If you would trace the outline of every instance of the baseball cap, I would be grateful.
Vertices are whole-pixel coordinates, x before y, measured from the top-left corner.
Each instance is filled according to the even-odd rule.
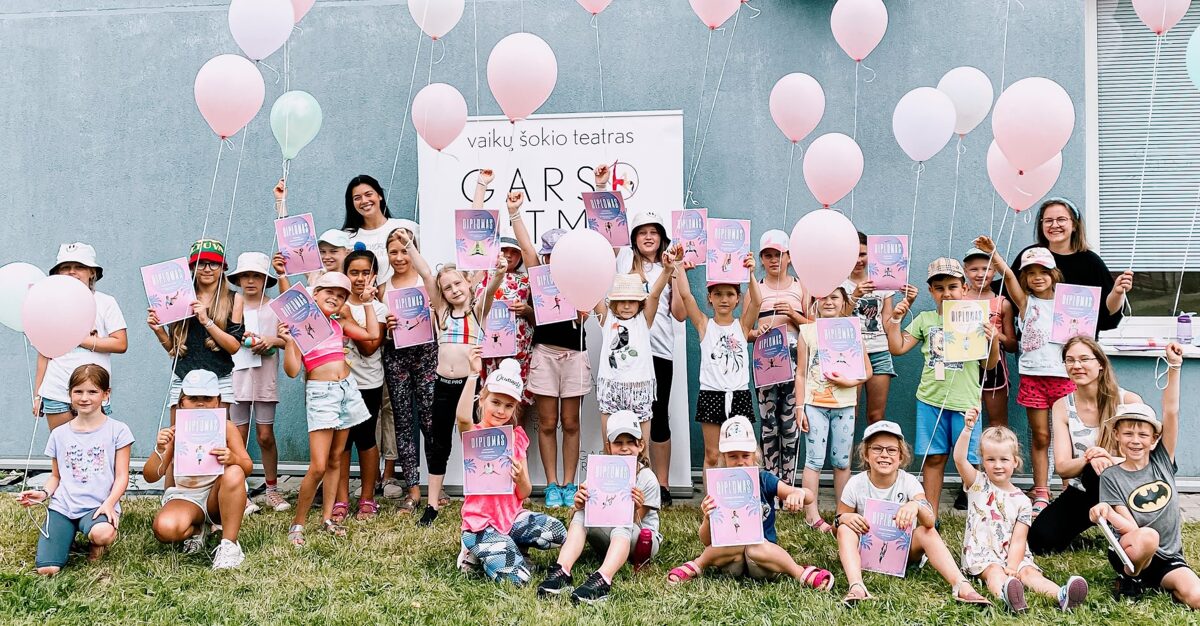
[[[757,441],[751,423],[747,417],[738,415],[729,418],[721,425],[718,449],[721,453],[738,451],[751,452],[757,450]]]
[[[208,370],[200,370],[191,370],[183,379],[181,385],[182,393],[188,396],[199,397],[217,397],[221,395],[218,378],[216,374]]]
[[[192,244],[188,261],[188,265],[194,265],[200,261],[207,261],[220,263],[223,267],[227,267],[225,259],[225,250],[224,246],[221,242],[214,239],[201,239]]]
[[[554,248],[559,239],[566,234],[566,230],[560,228],[557,228],[544,232],[541,237],[541,247],[538,253],[541,255],[547,255],[552,254]]]
[[[783,252],[787,252],[789,248],[790,240],[789,236],[782,230],[775,229],[764,232],[760,238],[759,245],[759,252],[768,249],[774,249]]]
[[[619,435],[623,434],[627,434],[638,440],[642,440],[642,433],[639,420],[636,414],[628,410],[621,410],[614,413],[609,417],[607,422],[606,437],[608,442],[614,442]]]
[[[351,283],[345,274],[338,272],[327,272],[315,280],[311,288],[313,293],[321,289],[335,288],[345,290],[348,294],[352,292]]]
[[[929,264],[928,269],[928,281],[940,276],[948,276],[965,279],[965,273],[960,262],[958,260],[946,257],[939,257]]]
[[[864,442],[878,434],[890,434],[895,436],[902,440],[904,439],[903,431],[898,423],[886,420],[881,420],[867,427],[864,432],[863,437]]]
[[[1022,268],[1032,265],[1039,265],[1052,270],[1057,268],[1055,260],[1050,250],[1042,247],[1033,247],[1025,251],[1021,256],[1020,260]]]
[[[1114,424],[1123,420],[1132,420],[1146,422],[1153,426],[1156,434],[1161,434],[1162,426],[1153,408],[1143,403],[1129,403],[1118,406],[1112,419]]]
[[[318,243],[327,243],[335,247],[345,248],[349,249],[351,245],[349,234],[339,229],[330,229],[323,232],[318,239]]]
[[[978,248],[973,247],[967,251],[963,258],[964,263],[974,258],[982,257],[990,259],[992,255],[989,253],[985,252]]]
[[[519,362],[511,358],[506,358],[500,362],[499,366],[487,377],[484,387],[491,393],[499,393],[520,400],[524,391],[524,384],[521,377]]]

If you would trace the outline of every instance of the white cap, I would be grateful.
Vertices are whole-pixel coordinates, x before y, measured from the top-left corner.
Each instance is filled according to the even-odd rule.
[[[498,393],[510,396],[517,400],[521,400],[524,390],[524,385],[521,375],[519,362],[511,358],[506,358],[500,362],[499,366],[487,377],[484,387],[489,393]]]
[[[352,291],[351,283],[346,275],[340,272],[326,272],[316,279],[313,283],[311,290],[314,295],[316,291],[323,289],[342,289],[346,291],[348,296]]]
[[[608,419],[607,423],[606,436],[608,442],[614,442],[619,435],[623,434],[627,434],[638,440],[642,440],[642,432],[639,419],[634,412],[627,410],[619,410],[611,415]]]
[[[221,395],[218,378],[215,373],[208,370],[191,370],[183,379],[181,385],[182,393],[188,396],[199,397],[218,397]]]
[[[270,271],[270,260],[265,254],[258,252],[245,252],[238,256],[235,269],[226,273],[231,282],[237,283],[236,277],[240,274],[249,272],[263,274],[266,278],[265,286],[268,288],[275,286],[278,281],[272,275]]]
[[[80,242],[75,242],[60,245],[55,265],[50,270],[49,274],[53,275],[59,266],[65,263],[72,262],[89,267],[95,270],[95,281],[101,280],[103,268],[97,264],[96,252],[93,246]]]
[[[903,432],[899,424],[892,421],[882,420],[869,425],[865,430],[863,436],[863,442],[878,434],[890,434],[895,436],[902,440],[904,439]]]
[[[768,249],[774,249],[783,252],[788,252],[790,243],[790,238],[784,231],[776,229],[765,231],[760,238],[759,247],[759,252]]]
[[[751,452],[757,450],[758,444],[752,425],[748,418],[744,416],[737,415],[727,419],[721,426],[718,450],[722,453],[738,451]]]
[[[345,248],[349,249],[351,246],[350,239],[350,235],[344,231],[339,229],[330,229],[323,232],[317,241],[327,243],[336,247]]]

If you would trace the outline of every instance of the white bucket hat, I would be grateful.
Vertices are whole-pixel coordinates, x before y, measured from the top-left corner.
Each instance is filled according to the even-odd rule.
[[[648,296],[645,284],[639,276],[635,274],[618,274],[614,277],[614,281],[608,296],[610,301],[621,301],[625,300],[638,301],[644,301]]]
[[[103,268],[97,264],[96,252],[93,246],[80,242],[74,242],[60,245],[55,264],[49,271],[51,275],[55,274],[60,265],[71,262],[86,266],[95,270],[95,280],[99,281],[103,274]]]
[[[271,275],[270,268],[270,260],[265,254],[258,252],[247,252],[240,254],[237,258],[237,262],[234,270],[227,272],[227,276],[231,282],[238,286],[237,276],[241,274],[250,272],[262,274],[266,277],[266,288],[274,287],[277,283],[277,279]]]
[[[668,236],[667,227],[667,223],[656,211],[646,209],[638,211],[631,216],[629,226],[631,236],[640,227],[646,225],[658,225],[661,229],[662,233],[664,237]]]

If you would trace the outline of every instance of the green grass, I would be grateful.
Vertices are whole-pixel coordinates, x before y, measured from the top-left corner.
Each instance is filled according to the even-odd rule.
[[[664,584],[667,570],[699,554],[697,508],[673,507],[663,514],[664,545],[654,564],[637,575],[623,569],[608,603],[593,607],[573,607],[567,599],[538,601],[533,585],[520,589],[461,574],[453,567],[459,538],[457,505],[446,511],[432,529],[421,529],[387,505],[376,520],[364,524],[350,523],[350,535],[341,541],[310,531],[308,546],[298,551],[285,541],[291,513],[260,513],[244,526],[240,540],[248,558],[240,571],[213,573],[204,555],[184,556],[175,548],[157,544],[148,529],[158,503],[154,498],[126,501],[121,538],[103,561],[92,565],[74,553],[65,572],[49,580],[32,574],[37,533],[25,513],[4,493],[0,500],[0,620],[5,624],[93,624],[174,623],[203,624],[379,624],[609,624],[720,623],[759,624],[1090,624],[1182,624],[1195,619],[1163,594],[1149,594],[1137,601],[1114,602],[1108,590],[1113,576],[1096,537],[1086,537],[1081,551],[1038,561],[1052,579],[1061,582],[1070,572],[1086,576],[1093,588],[1086,606],[1064,616],[1045,599],[1031,597],[1032,611],[1018,619],[998,610],[954,604],[947,584],[928,567],[902,580],[868,573],[866,582],[877,599],[847,610],[838,603],[845,590],[833,538],[805,529],[800,515],[780,514],[779,529],[782,545],[801,561],[833,570],[839,578],[833,594],[816,593],[792,581],[759,583],[712,575],[671,590]],[[960,545],[963,521],[949,515],[942,526],[952,549]],[[1185,528],[1185,551],[1194,558],[1200,545],[1200,524]],[[575,570],[577,583],[598,564],[589,550]],[[536,563],[550,565],[554,554],[535,552]]]

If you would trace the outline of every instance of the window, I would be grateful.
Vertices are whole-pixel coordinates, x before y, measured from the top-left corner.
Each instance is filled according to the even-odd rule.
[[[1087,62],[1088,104],[1086,117],[1088,149],[1088,238],[1115,273],[1132,266],[1137,275],[1130,301],[1135,317],[1172,316],[1176,293],[1180,292],[1179,311],[1200,312],[1200,143],[1200,95],[1186,74],[1185,53],[1189,37],[1200,25],[1200,11],[1191,11],[1162,38],[1149,143],[1145,141],[1157,37],[1139,20],[1128,0],[1088,0]],[[1136,219],[1144,148],[1148,144],[1141,198],[1140,222]]]

